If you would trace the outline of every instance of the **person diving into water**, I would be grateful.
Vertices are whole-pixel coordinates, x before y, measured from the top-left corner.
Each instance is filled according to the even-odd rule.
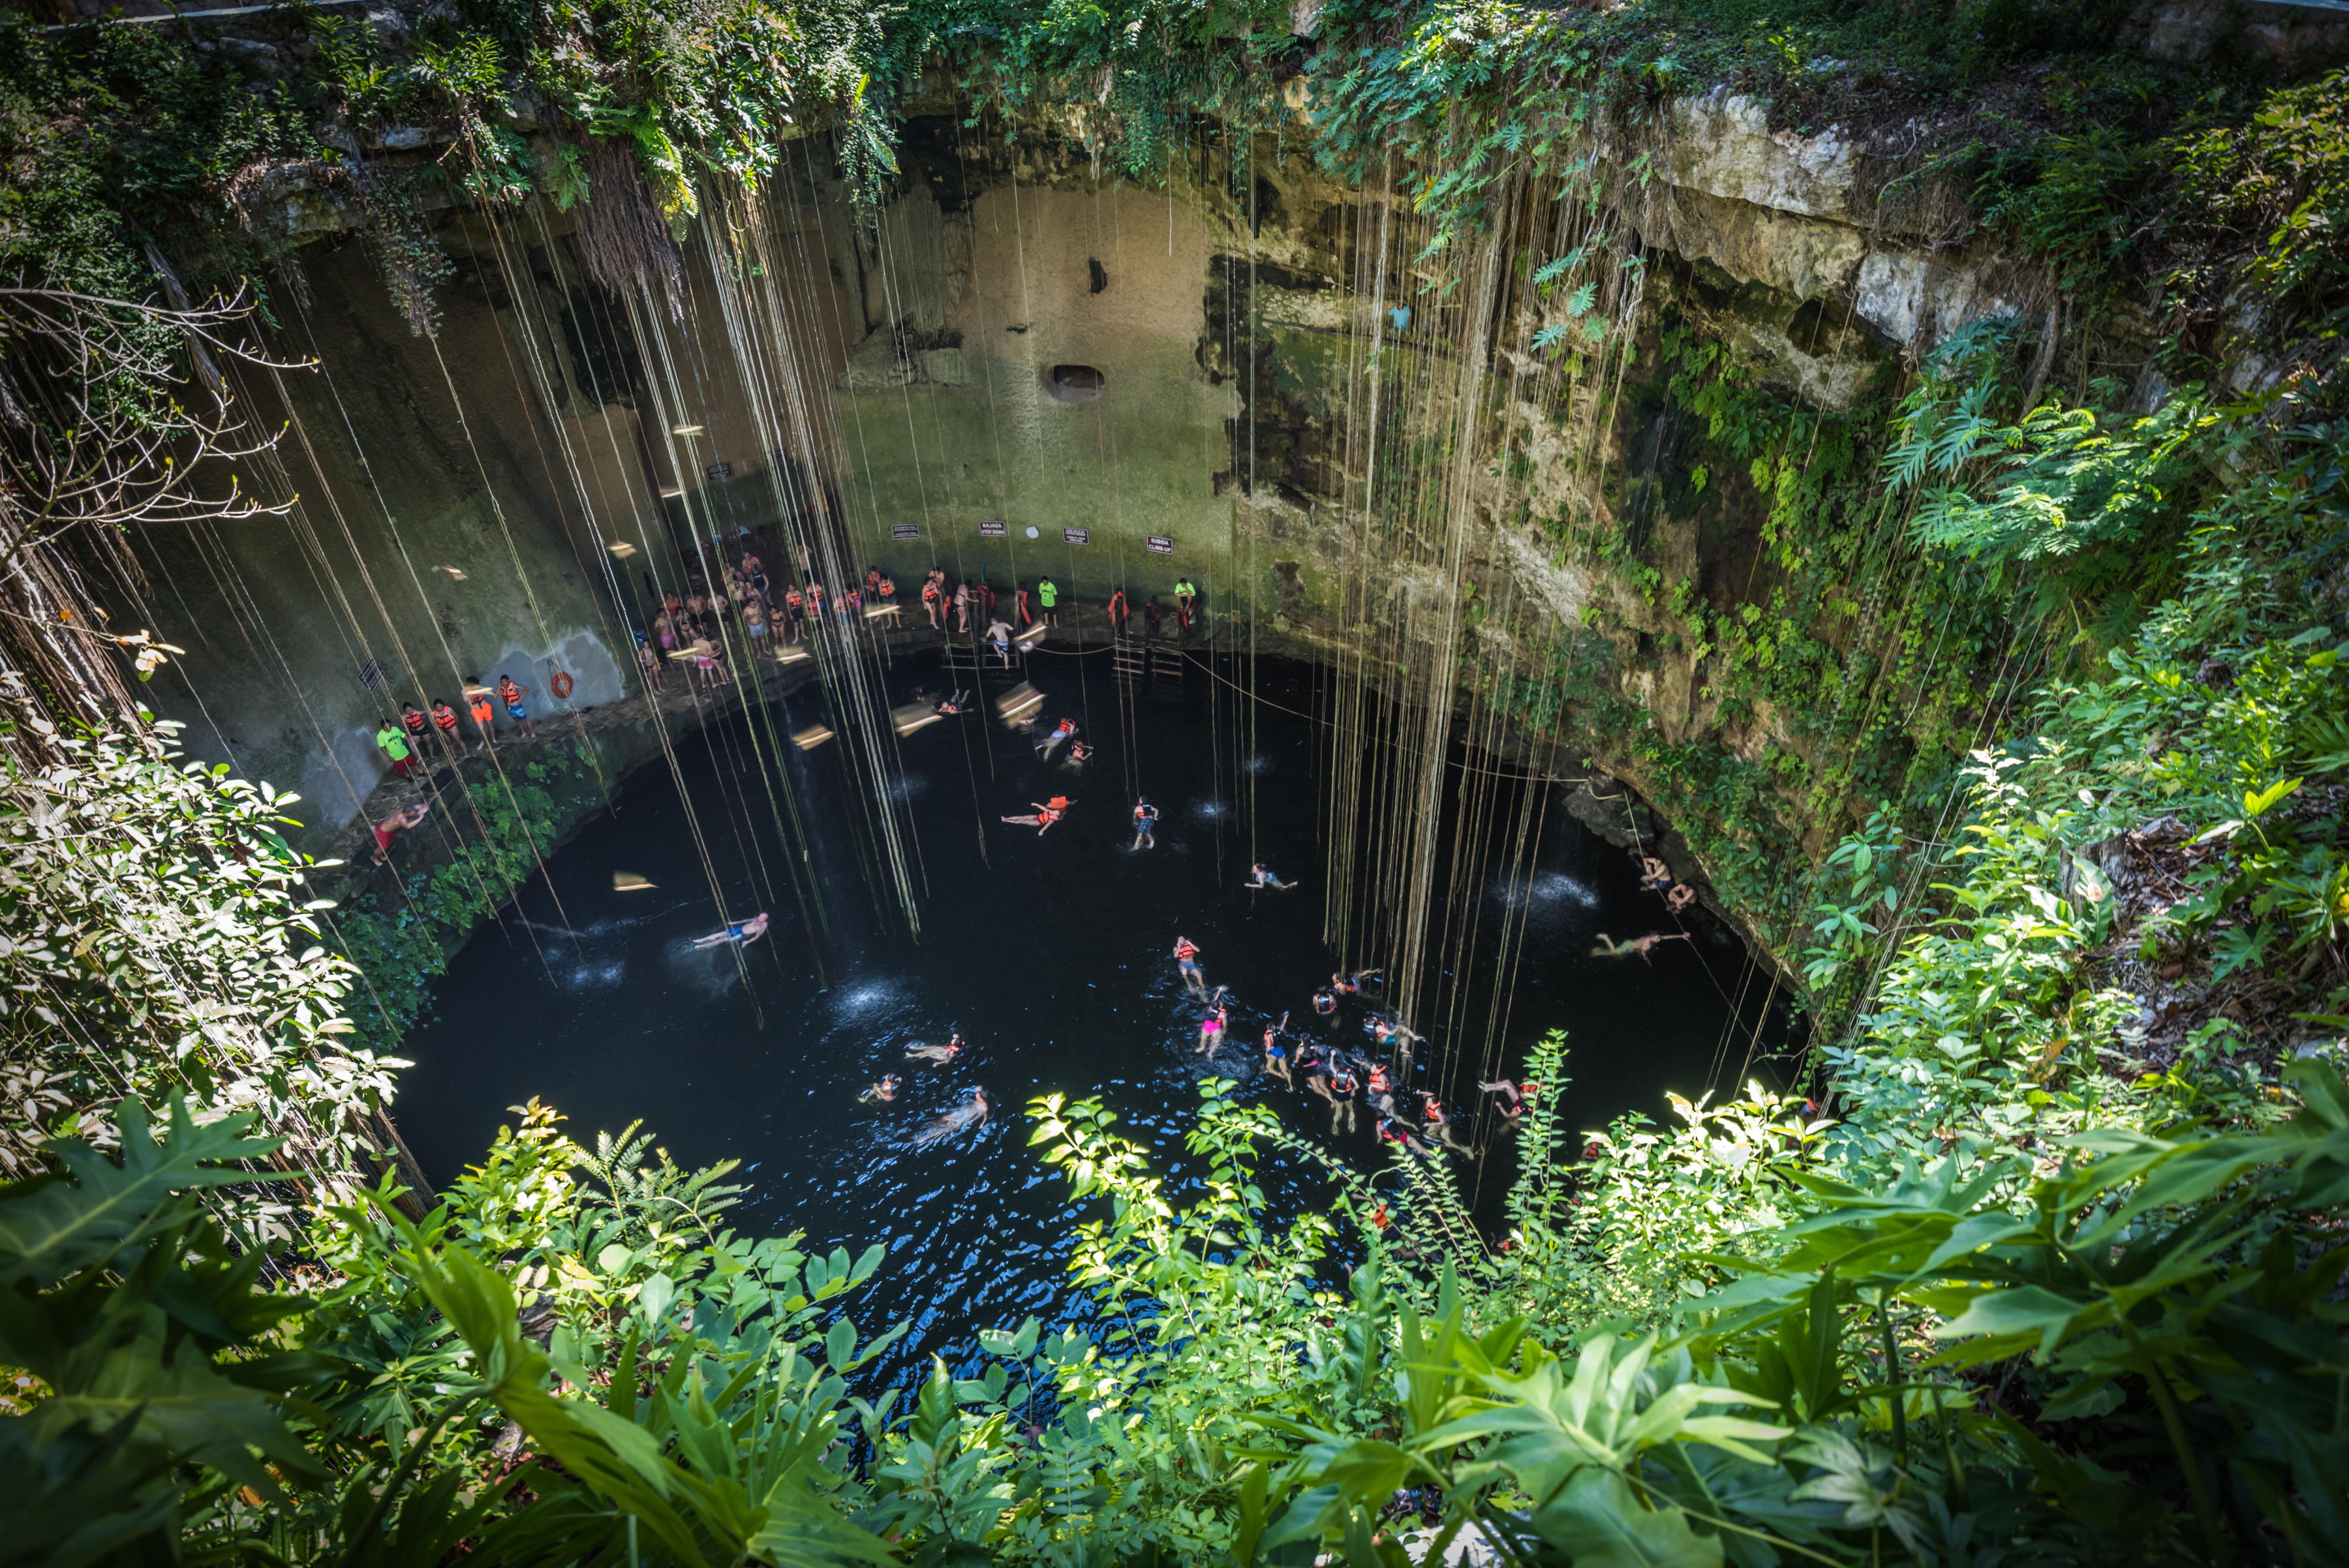
[[[695,950],[730,944],[746,945],[761,938],[768,930],[769,914],[762,912],[747,921],[730,924],[719,931],[693,940],[689,946]]]
[[[939,1064],[950,1063],[967,1044],[958,1033],[953,1033],[947,1044],[940,1045],[916,1044],[906,1046],[907,1060],[921,1060]]]
[[[1622,958],[1637,955],[1647,962],[1653,962],[1651,955],[1653,949],[1669,940],[1693,940],[1689,933],[1651,933],[1618,945],[1605,931],[1597,934],[1599,946],[1590,949],[1590,957]]]
[[[913,1144],[916,1148],[926,1148],[953,1138],[983,1122],[988,1114],[989,1105],[985,1090],[974,1090],[967,1102],[940,1115],[914,1137]]]

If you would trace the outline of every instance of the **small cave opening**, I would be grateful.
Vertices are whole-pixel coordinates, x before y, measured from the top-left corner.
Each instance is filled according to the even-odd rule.
[[[1054,400],[1072,404],[1092,403],[1101,400],[1106,379],[1101,370],[1092,366],[1074,364],[1055,364],[1049,370],[1046,384],[1047,392]]]

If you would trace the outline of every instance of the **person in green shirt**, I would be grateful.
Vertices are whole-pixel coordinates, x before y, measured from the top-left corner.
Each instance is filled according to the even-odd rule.
[[[374,741],[391,763],[395,776],[404,778],[409,775],[413,765],[410,749],[398,725],[387,720],[375,734]]]
[[[1047,626],[1058,628],[1056,609],[1059,590],[1051,578],[1045,576],[1040,581],[1037,590],[1038,600]]]

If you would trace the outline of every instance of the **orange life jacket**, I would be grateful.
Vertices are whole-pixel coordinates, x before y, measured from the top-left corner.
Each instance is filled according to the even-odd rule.
[[[1186,940],[1178,943],[1174,952],[1179,959],[1187,960],[1195,957],[1199,950]]]

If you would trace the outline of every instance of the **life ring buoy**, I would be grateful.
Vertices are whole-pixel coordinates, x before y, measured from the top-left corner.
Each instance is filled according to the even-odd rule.
[[[553,695],[558,699],[567,699],[574,689],[574,680],[568,672],[557,671],[551,679],[550,689]]]

